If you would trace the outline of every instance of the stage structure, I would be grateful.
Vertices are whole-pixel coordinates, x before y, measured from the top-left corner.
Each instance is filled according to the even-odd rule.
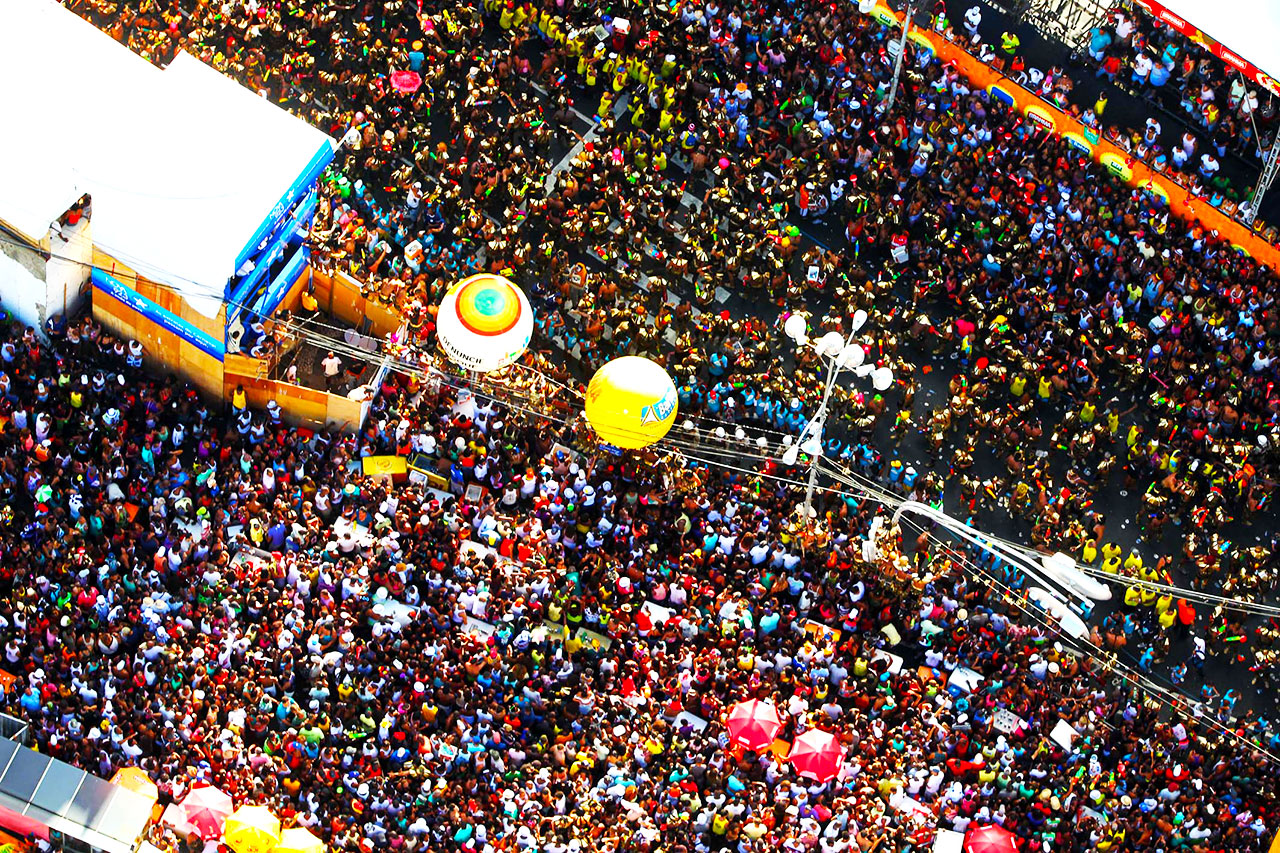
[[[317,182],[339,148],[334,139],[184,52],[161,70],[52,0],[22,0],[0,8],[0,68],[10,83],[0,95],[0,107],[14,120],[0,136],[0,248],[0,298],[7,310],[38,330],[51,315],[74,313],[89,296],[94,315],[116,335],[142,341],[151,367],[184,376],[213,398],[228,397],[242,380],[259,378],[267,372],[247,354],[245,331],[296,305],[303,289],[313,287],[306,237],[317,205]],[[331,419],[328,405],[323,420],[349,424],[350,406],[336,405]],[[271,392],[289,412],[287,389]]]

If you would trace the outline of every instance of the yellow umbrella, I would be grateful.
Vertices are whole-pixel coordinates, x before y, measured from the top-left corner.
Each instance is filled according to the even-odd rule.
[[[111,779],[111,783],[143,795],[154,800],[158,799],[159,792],[157,787],[144,770],[138,767],[131,766],[122,768],[115,773]]]
[[[325,853],[326,845],[305,828],[297,827],[284,830],[281,834],[280,840],[274,849],[272,853]]]
[[[238,853],[268,853],[276,846],[280,839],[280,822],[265,806],[247,805],[239,808],[228,817],[224,825],[223,838],[226,844]]]

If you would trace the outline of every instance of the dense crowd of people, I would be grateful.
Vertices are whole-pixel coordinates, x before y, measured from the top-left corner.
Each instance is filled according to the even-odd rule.
[[[1193,41],[1167,25],[1144,14],[1118,11],[1090,30],[1086,54],[1095,65],[1097,75],[1149,100],[1190,126],[1173,145],[1162,138],[1160,117],[1152,116],[1145,127],[1108,131],[1111,139],[1127,138],[1127,147],[1143,159],[1174,172],[1197,176],[1205,186],[1230,191],[1230,184],[1218,170],[1229,151],[1259,164],[1273,137],[1276,108],[1275,97],[1263,87],[1243,77],[1204,46]],[[1239,198],[1241,187],[1236,187],[1231,195]],[[1179,136],[1171,127],[1170,138]]]
[[[908,495],[984,526],[1012,519],[1041,551],[1064,550],[1104,572],[1263,602],[1275,597],[1275,547],[1251,535],[1269,516],[1276,471],[1275,277],[970,87],[955,71],[916,54],[889,109],[887,32],[851,6],[709,3],[609,13],[593,5],[269,7],[254,3],[81,10],[106,30],[162,59],[181,45],[339,135],[359,133],[327,180],[313,238],[317,251],[407,313],[425,369],[385,383],[362,432],[314,435],[248,411],[223,415],[174,380],[145,378],[90,319],[45,343],[14,327],[3,346],[5,600],[0,609],[12,708],[30,721],[40,749],[100,773],[138,763],[170,801],[202,781],[273,809],[342,850],[926,850],[934,830],[999,823],[1043,850],[1263,850],[1274,827],[1276,722],[1203,671],[1252,668],[1268,689],[1275,633],[1135,584],[1075,642],[1022,600],[1019,572],[907,522],[872,524],[882,500]],[[534,351],[498,385],[470,388],[434,357],[431,308],[449,283],[471,270],[511,271],[538,309]],[[582,378],[615,354],[648,354],[677,378],[681,411],[675,450],[620,458],[598,450],[577,416]],[[796,521],[798,473],[776,459],[779,434],[798,435],[821,399],[824,365],[783,338],[780,321],[796,312],[819,334],[854,334],[900,381],[883,393],[856,382],[836,386],[824,465],[851,493],[819,492],[817,522]],[[821,784],[796,777],[783,760],[729,748],[721,715],[728,704],[769,697],[785,712],[785,741],[811,726],[834,731],[848,750],[838,778]],[[413,455],[449,488],[370,481],[356,463],[371,453]],[[1133,680],[1165,676],[1193,698],[1174,700]],[[1070,750],[1048,735],[1061,720],[1076,734]],[[411,93],[389,83],[403,69],[421,78]],[[1140,526],[1141,542],[1121,545],[1126,520]],[[1018,715],[1010,730],[996,729],[997,710]],[[899,792],[929,815],[914,821]]]

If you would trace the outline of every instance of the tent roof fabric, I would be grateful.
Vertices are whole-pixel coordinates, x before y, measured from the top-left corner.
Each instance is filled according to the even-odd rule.
[[[0,6],[0,73],[9,83],[0,94],[0,106],[11,120],[0,140],[0,219],[35,241],[43,238],[53,222],[86,191],[93,195],[93,240],[101,250],[152,280],[180,291],[197,310],[212,317],[221,305],[238,254],[318,152],[335,144],[327,135],[184,53],[162,71],[52,0],[25,0]]]
[[[1251,0],[1216,0],[1212,4],[1201,0],[1159,0],[1159,4],[1274,78],[1280,78],[1280,3]]]
[[[150,798],[108,782],[70,765],[41,754],[8,740],[0,740],[0,805],[11,811],[37,821],[50,829],[87,842],[110,853],[132,853],[151,816],[153,803]]]

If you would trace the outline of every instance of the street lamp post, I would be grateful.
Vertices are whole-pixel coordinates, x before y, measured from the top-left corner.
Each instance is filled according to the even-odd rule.
[[[905,54],[908,35],[912,24],[912,20],[915,10],[915,0],[911,0],[907,5],[904,15],[901,38],[895,62],[894,72],[888,97],[885,103],[884,112],[889,112],[893,106],[899,86],[901,71]]]
[[[876,390],[885,390],[893,384],[892,370],[865,363],[865,352],[856,339],[857,332],[867,321],[867,312],[859,310],[854,314],[851,330],[847,338],[834,330],[811,342],[808,336],[807,322],[801,314],[792,314],[784,325],[784,332],[800,347],[811,345],[827,367],[823,396],[816,412],[801,434],[799,441],[788,446],[783,456],[783,463],[793,466],[802,450],[808,457],[808,472],[805,499],[803,507],[806,519],[814,516],[813,501],[817,489],[818,463],[823,451],[822,443],[831,395],[843,369],[851,369],[859,376],[871,376]]]

